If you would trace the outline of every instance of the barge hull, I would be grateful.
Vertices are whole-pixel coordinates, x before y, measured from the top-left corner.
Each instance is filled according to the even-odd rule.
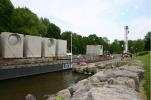
[[[16,68],[4,69],[0,69],[0,80],[2,80],[14,78],[21,77],[25,76],[34,75],[45,73],[59,71],[69,69],[71,69],[72,66],[70,65],[72,64],[66,63],[62,64],[53,64],[47,65],[49,64],[45,65],[39,65],[27,67]]]

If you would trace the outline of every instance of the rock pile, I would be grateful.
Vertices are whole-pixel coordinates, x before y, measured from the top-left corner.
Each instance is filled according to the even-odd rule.
[[[117,67],[122,66],[128,63],[127,61],[123,61],[119,60],[116,59],[116,60],[105,61],[93,63],[91,63],[85,64],[87,63],[83,64],[84,63],[77,65],[75,64],[72,69],[73,73],[74,72],[80,73],[87,74],[91,75],[103,70],[116,68]]]
[[[82,68],[79,68],[79,65],[78,67],[73,69],[73,70],[78,69],[78,72],[82,73],[86,72],[85,71],[87,67],[87,73],[93,72],[95,74],[87,79],[82,80],[72,86],[71,86],[66,89],[59,91],[56,95],[50,96],[46,99],[49,100],[55,100],[58,98],[63,98],[59,100],[140,100],[139,91],[139,85],[140,81],[143,77],[144,71],[143,65],[138,61],[136,61],[128,64],[126,65],[120,63],[122,62],[107,63],[103,64],[99,63],[94,64],[94,63],[89,65]],[[95,68],[95,72],[94,70]],[[97,68],[97,72],[96,70]]]

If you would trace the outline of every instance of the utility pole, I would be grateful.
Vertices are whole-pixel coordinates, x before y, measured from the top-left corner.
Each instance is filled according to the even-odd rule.
[[[124,47],[124,53],[128,52],[128,36],[129,30],[128,26],[125,26],[124,28],[125,32],[125,36]]]

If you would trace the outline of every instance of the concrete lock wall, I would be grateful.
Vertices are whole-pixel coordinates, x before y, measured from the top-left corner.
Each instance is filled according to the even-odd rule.
[[[42,50],[41,54],[42,52],[42,57],[54,57],[56,53],[56,39],[50,38],[43,38],[42,41]]]
[[[24,57],[41,57],[41,46],[42,38],[38,36],[34,36],[26,35],[24,41]]]
[[[56,55],[60,57],[65,56],[66,56],[67,52],[67,40],[59,40],[58,38],[56,48]]]
[[[16,33],[2,32],[0,35],[0,48],[1,48],[0,52],[1,52],[0,54],[2,58],[19,58],[23,57],[23,45],[24,35]]]
[[[86,51],[86,54],[89,55],[103,55],[103,45],[87,45],[86,49],[87,47]]]

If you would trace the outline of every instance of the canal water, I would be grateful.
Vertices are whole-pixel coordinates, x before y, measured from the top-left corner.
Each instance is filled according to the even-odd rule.
[[[36,96],[37,100],[44,100],[44,97],[42,96],[49,94],[54,94],[59,91],[68,87],[72,85],[80,80],[81,80],[88,77],[87,75],[80,74],[76,73],[72,73],[72,71],[70,70],[65,70],[67,71],[54,72],[40,75],[24,77],[20,78],[12,79],[8,80],[0,81],[0,100],[24,100],[24,97],[29,93],[34,94],[32,95]]]

